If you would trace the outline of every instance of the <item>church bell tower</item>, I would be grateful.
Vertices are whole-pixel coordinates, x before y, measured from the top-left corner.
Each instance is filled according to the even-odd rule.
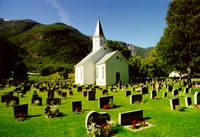
[[[102,27],[100,22],[100,18],[98,18],[98,19],[95,32],[93,38],[93,50],[91,51],[96,51],[97,50],[103,46],[104,46],[105,42],[105,36],[104,36]]]

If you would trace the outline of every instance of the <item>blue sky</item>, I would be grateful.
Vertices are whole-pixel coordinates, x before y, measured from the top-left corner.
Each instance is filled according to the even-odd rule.
[[[62,22],[66,24],[70,25],[76,28],[81,32],[87,35],[93,35],[94,33],[98,17],[100,15],[101,22],[106,39],[123,41],[138,46],[145,48],[151,46],[155,46],[160,39],[166,26],[165,18],[168,10],[168,5],[171,0],[0,0],[0,18],[5,18],[10,20],[19,19],[31,19],[43,24],[49,24],[57,22]]]

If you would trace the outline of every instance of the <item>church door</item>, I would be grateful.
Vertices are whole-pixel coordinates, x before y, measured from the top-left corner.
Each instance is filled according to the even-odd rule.
[[[116,84],[119,83],[120,79],[120,72],[116,72]]]

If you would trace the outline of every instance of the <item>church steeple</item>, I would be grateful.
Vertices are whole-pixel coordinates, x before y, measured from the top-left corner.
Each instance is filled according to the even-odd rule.
[[[102,27],[100,22],[100,18],[98,18],[98,19],[95,32],[93,38],[93,51],[96,51],[97,50],[105,44],[105,38]]]

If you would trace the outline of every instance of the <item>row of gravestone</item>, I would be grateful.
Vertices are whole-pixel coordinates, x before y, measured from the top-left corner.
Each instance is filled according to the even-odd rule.
[[[171,110],[172,109],[173,110],[177,107],[175,106],[179,106],[180,105],[179,100],[179,98],[173,98],[175,99],[170,99]],[[194,97],[194,104],[199,105],[200,103],[200,92],[195,92]],[[192,101],[191,97],[185,97],[185,101],[186,107],[190,107],[188,106],[192,105]]]

